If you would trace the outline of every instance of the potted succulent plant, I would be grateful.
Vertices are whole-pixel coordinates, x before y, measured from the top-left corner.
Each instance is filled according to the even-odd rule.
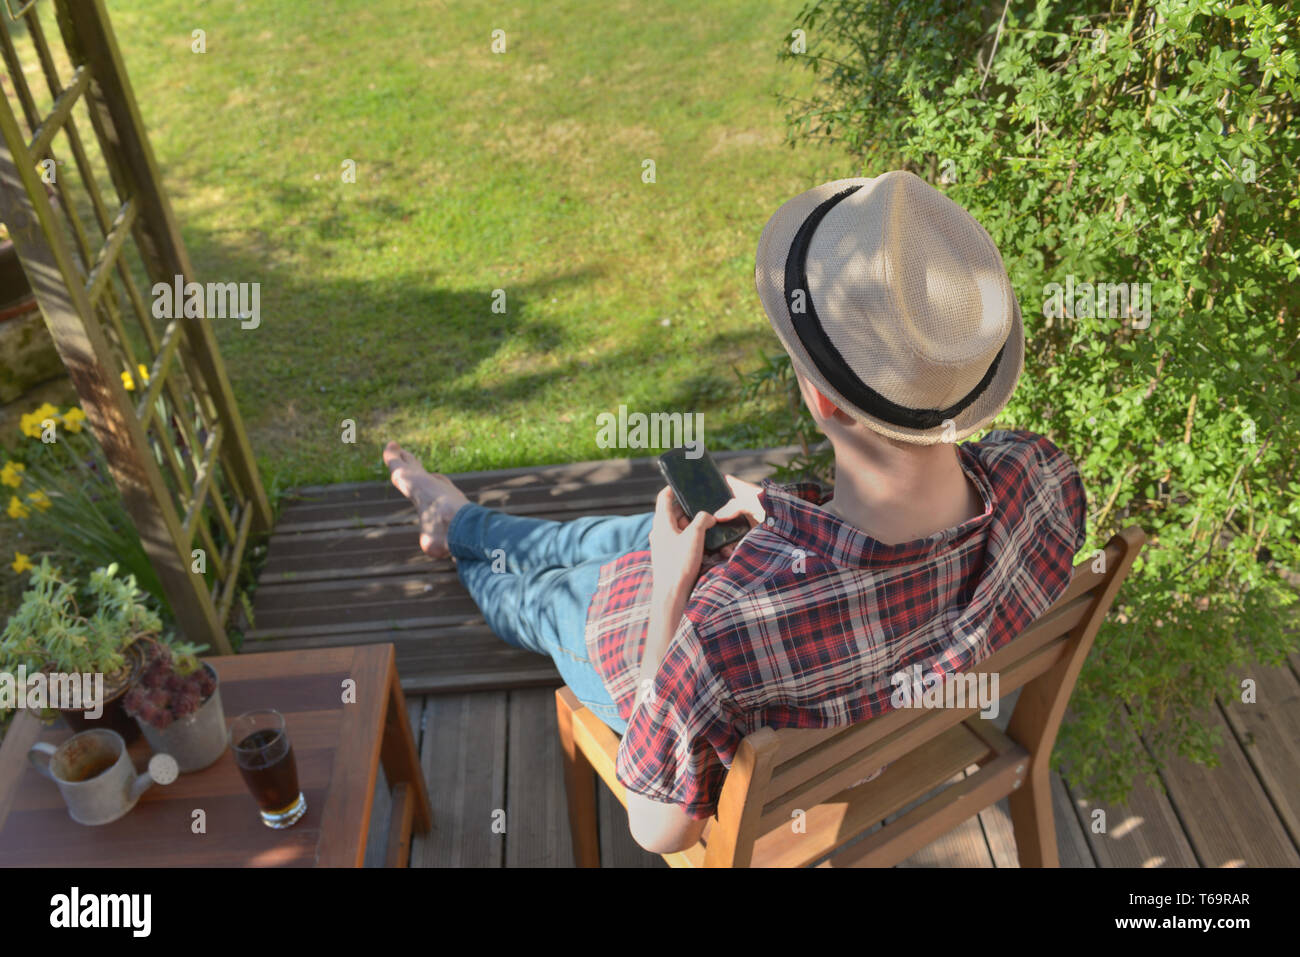
[[[75,581],[66,579],[59,567],[51,564],[47,556],[31,573],[30,586],[0,636],[0,661],[8,672],[24,666],[28,673],[103,674],[103,713],[97,718],[88,717],[82,710],[59,709],[60,714],[75,731],[103,728],[115,730],[129,742],[139,737],[139,726],[123,711],[122,702],[145,664],[144,645],[161,631],[161,619],[148,605],[133,576],[118,577],[116,564],[94,570],[82,590]]]
[[[196,655],[204,648],[182,643],[152,642],[147,660],[137,683],[127,694],[124,704],[126,711],[136,718],[154,752],[172,755],[182,773],[200,770],[211,765],[224,753],[227,741],[226,727],[216,672]]]

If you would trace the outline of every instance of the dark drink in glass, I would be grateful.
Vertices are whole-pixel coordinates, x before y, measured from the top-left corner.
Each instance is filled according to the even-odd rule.
[[[302,817],[306,809],[306,803],[299,787],[297,770],[291,743],[285,730],[283,716],[273,709],[246,713],[236,718],[231,727],[231,744],[241,775],[258,805],[263,822],[269,827],[280,829],[290,827]]]

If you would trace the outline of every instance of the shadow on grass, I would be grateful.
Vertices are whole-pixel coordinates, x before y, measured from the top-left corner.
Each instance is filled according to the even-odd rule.
[[[390,419],[413,415],[431,422],[467,412],[500,417],[503,425],[523,415],[553,415],[563,429],[591,429],[592,459],[608,455],[594,446],[594,416],[623,402],[645,411],[705,412],[713,449],[734,445],[739,384],[733,367],[753,353],[767,327],[716,333],[687,356],[692,371],[684,379],[672,330],[653,324],[635,327],[610,348],[590,355],[585,333],[559,319],[538,317],[538,305],[601,277],[599,268],[579,268],[538,282],[507,285],[507,313],[492,312],[493,289],[446,289],[436,273],[393,272],[391,262],[377,262],[373,281],[352,275],[304,281],[292,263],[276,262],[270,251],[228,245],[225,235],[186,232],[198,282],[259,282],[261,326],[245,330],[236,318],[211,320],[256,454],[269,482],[323,482],[375,477],[375,452]],[[348,222],[327,212],[316,224],[334,242],[347,240]],[[358,445],[340,451],[340,424],[349,417],[357,422]],[[490,435],[483,440],[494,468],[504,453]],[[677,372],[657,383],[653,377],[672,360]],[[568,387],[585,379],[596,379],[595,390]],[[499,465],[543,464],[530,461],[510,461]]]

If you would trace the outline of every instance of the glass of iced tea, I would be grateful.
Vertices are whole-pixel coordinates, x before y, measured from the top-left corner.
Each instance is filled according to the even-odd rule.
[[[292,745],[286,732],[284,718],[278,711],[268,709],[246,712],[232,722],[230,737],[231,746],[242,776],[259,807],[263,823],[268,827],[281,829],[292,827],[306,812],[306,801],[300,789]]]

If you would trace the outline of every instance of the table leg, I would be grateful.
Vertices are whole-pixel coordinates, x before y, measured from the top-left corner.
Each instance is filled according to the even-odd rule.
[[[395,789],[402,784],[408,785],[408,790],[404,797],[410,805],[415,827],[421,832],[427,832],[432,826],[432,816],[427,790],[409,721],[404,697],[395,665],[390,658],[388,682],[388,698],[381,751],[381,758],[389,786]]]
[[[404,868],[408,866],[414,805],[411,787],[405,783],[399,783],[393,790],[393,800],[386,855],[386,866],[392,868]]]

